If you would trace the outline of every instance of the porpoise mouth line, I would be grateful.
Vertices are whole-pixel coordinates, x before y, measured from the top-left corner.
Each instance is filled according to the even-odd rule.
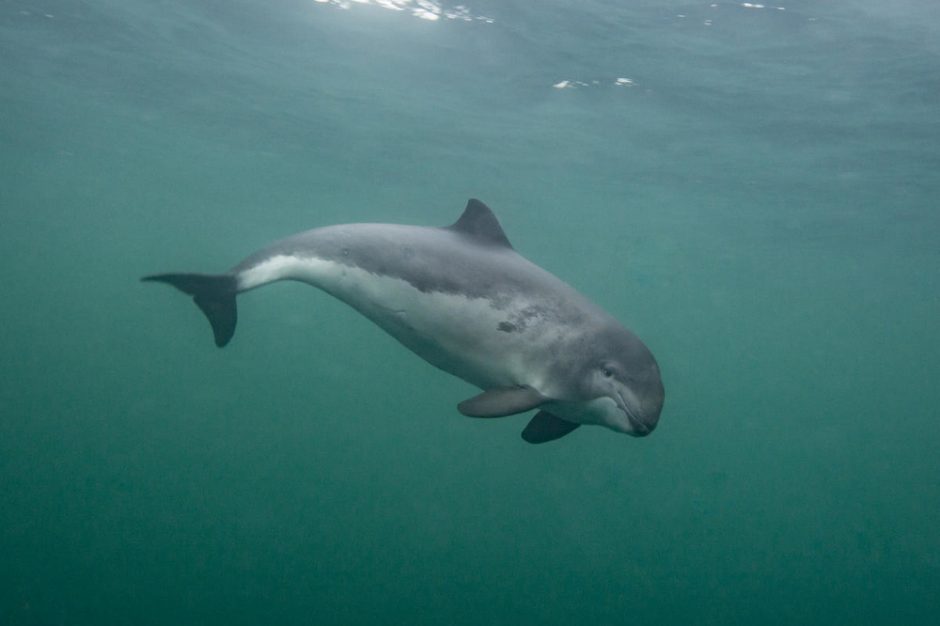
[[[618,390],[616,393],[617,397],[620,401],[620,407],[624,412],[626,414],[631,425],[638,433],[647,434],[652,430],[641,420],[635,415],[625,400],[622,394]]]

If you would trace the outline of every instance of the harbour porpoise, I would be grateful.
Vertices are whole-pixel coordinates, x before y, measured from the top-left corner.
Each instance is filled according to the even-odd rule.
[[[560,438],[583,424],[595,424],[638,437],[647,435],[656,427],[664,402],[664,389],[655,357],[636,335],[567,284],[517,253],[490,208],[471,198],[459,220],[447,227],[363,223],[328,226],[295,234],[257,251],[223,274],[172,273],[149,275],[141,280],[167,283],[191,296],[211,324],[216,346],[226,346],[236,330],[236,295],[282,279],[300,281],[319,288],[353,307],[427,362],[480,388],[483,392],[458,404],[458,411],[470,417],[502,417],[538,409],[521,434],[525,442],[540,443]]]

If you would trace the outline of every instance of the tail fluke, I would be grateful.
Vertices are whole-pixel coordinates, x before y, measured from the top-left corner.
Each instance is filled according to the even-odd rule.
[[[193,296],[193,300],[208,319],[212,328],[216,346],[223,347],[230,341],[235,331],[237,319],[236,297],[237,289],[236,277],[227,274],[217,275],[176,273],[145,276],[141,280],[147,282],[161,282],[169,284],[183,292]]]

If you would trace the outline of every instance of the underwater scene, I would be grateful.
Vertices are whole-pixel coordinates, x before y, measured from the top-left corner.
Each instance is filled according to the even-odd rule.
[[[210,625],[935,624],[940,616],[940,3],[923,0],[781,0],[777,3],[639,0],[0,0],[0,626]]]

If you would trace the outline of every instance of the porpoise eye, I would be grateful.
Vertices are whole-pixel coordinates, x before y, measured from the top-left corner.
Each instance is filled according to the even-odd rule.
[[[603,375],[607,378],[611,378],[615,375],[614,374],[613,370],[609,367],[603,367],[602,370]]]

